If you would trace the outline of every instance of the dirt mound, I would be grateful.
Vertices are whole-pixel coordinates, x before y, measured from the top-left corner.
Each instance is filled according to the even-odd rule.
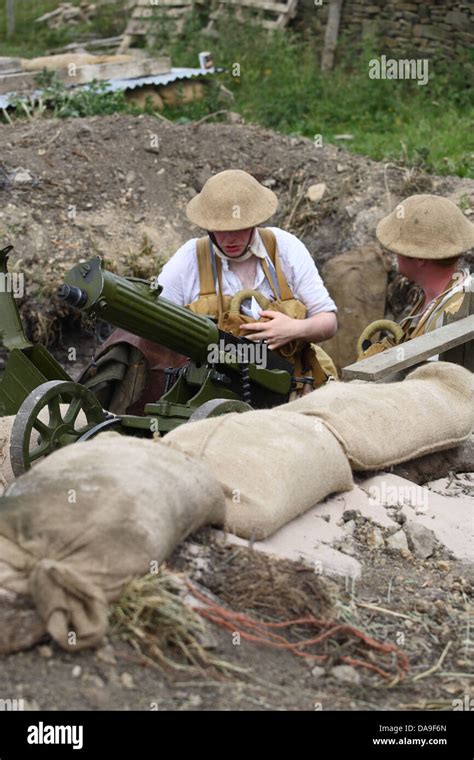
[[[150,276],[186,239],[200,233],[185,219],[185,206],[212,173],[231,167],[246,169],[279,195],[280,207],[272,222],[301,236],[320,267],[333,256],[373,242],[376,222],[405,195],[415,192],[431,191],[445,195],[464,205],[474,207],[474,181],[464,179],[432,176],[392,165],[385,166],[332,145],[317,146],[310,139],[286,136],[255,126],[235,124],[171,124],[148,116],[115,116],[62,120],[49,119],[0,126],[0,245],[14,244],[16,250],[10,263],[26,274],[26,294],[21,307],[33,338],[52,344],[58,336],[63,312],[53,296],[64,272],[79,260],[98,253],[108,259],[108,265],[132,275]],[[324,183],[326,188],[321,200],[310,200],[305,193],[311,185]]]

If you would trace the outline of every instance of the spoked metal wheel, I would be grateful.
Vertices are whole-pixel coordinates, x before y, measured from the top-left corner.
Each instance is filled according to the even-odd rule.
[[[91,429],[106,419],[106,414],[94,394],[84,386],[70,381],[50,381],[40,385],[28,395],[18,411],[12,429],[10,445],[10,456],[12,468],[15,476],[19,476],[29,469],[34,463],[58,449],[77,441]]]
[[[213,399],[203,403],[190,417],[188,422],[192,422],[222,415],[233,412],[241,413],[252,410],[252,406],[245,402],[239,400],[227,399]]]

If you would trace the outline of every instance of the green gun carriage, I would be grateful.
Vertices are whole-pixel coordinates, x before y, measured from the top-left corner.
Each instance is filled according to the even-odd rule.
[[[143,436],[164,435],[178,425],[230,412],[241,412],[256,408],[269,408],[287,401],[297,382],[293,375],[293,365],[263,345],[265,362],[241,361],[242,347],[255,345],[253,341],[221,331],[212,319],[198,315],[161,297],[161,287],[154,282],[128,277],[121,277],[104,269],[99,256],[72,267],[57,295],[68,305],[83,310],[91,316],[184,355],[190,359],[182,366],[170,371],[168,388],[160,398],[144,407],[144,415],[113,414],[104,409],[95,394],[83,383],[75,382],[43,345],[34,345],[26,338],[14,295],[5,288],[0,291],[0,342],[9,352],[8,360],[0,381],[0,416],[15,415],[10,442],[10,455],[13,472],[17,476],[29,469],[33,463],[63,446],[88,439],[107,429],[115,429],[122,433]],[[0,274],[6,282],[10,246],[0,251]],[[234,355],[219,350],[209,362],[210,347],[235,347]]]

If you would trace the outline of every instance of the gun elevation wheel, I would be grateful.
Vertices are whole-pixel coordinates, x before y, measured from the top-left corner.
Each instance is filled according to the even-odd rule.
[[[20,407],[13,424],[10,445],[10,456],[12,468],[16,477],[29,470],[32,464],[58,449],[76,441],[99,423],[106,419],[106,415],[94,394],[84,386],[70,381],[60,381],[54,380],[42,384],[29,394]]]
[[[247,403],[239,400],[227,399],[213,399],[203,403],[190,417],[188,422],[192,422],[222,415],[233,412],[241,413],[252,410],[252,407]]]

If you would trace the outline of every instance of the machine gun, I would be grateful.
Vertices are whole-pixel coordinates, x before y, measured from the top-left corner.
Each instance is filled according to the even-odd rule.
[[[190,361],[170,374],[169,387],[161,398],[145,406],[145,416],[114,415],[103,409],[92,391],[71,379],[43,346],[33,346],[25,337],[16,305],[11,294],[0,293],[0,318],[3,325],[3,344],[12,351],[0,385],[0,416],[16,414],[10,440],[10,458],[15,475],[19,475],[44,456],[69,443],[86,440],[106,429],[113,428],[125,433],[142,436],[163,435],[181,424],[230,412],[243,412],[251,409],[268,408],[286,402],[296,383],[292,365],[265,345],[221,331],[212,319],[198,315],[161,297],[161,287],[152,282],[131,277],[121,277],[103,269],[100,256],[73,267],[58,290],[58,297],[71,306],[84,310],[87,314],[185,355]],[[8,252],[4,252],[3,263],[5,272]]]

